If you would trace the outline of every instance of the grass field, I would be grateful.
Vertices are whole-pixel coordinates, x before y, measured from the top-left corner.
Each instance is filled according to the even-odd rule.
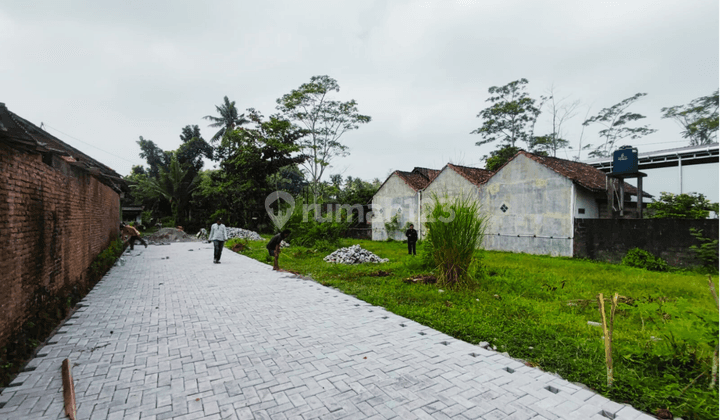
[[[310,276],[319,282],[470,343],[488,342],[500,352],[506,352],[544,370],[557,373],[567,380],[580,382],[618,402],[626,402],[651,414],[662,407],[685,419],[718,419],[718,388],[710,389],[713,350],[717,344],[718,328],[718,310],[708,286],[708,276],[689,272],[660,273],[591,261],[499,252],[477,251],[482,264],[475,277],[474,285],[463,290],[441,290],[436,284],[407,284],[404,279],[431,272],[422,264],[420,255],[413,257],[407,255],[406,245],[401,242],[376,242],[364,240],[344,240],[342,246],[358,244],[381,257],[390,259],[389,263],[346,266],[326,263],[321,259],[331,252],[294,247],[283,250],[280,259],[280,268]],[[587,322],[601,322],[597,297],[600,292],[609,297],[616,292],[622,296],[617,309],[613,336],[614,386],[607,389],[603,329]],[[243,254],[269,264],[264,242],[250,242]],[[380,270],[390,275],[378,276]],[[717,275],[712,280],[717,288]],[[609,301],[605,308],[609,315]]]

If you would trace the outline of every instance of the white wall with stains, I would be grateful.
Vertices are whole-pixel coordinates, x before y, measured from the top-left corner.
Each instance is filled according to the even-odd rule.
[[[571,180],[520,154],[509,164],[504,167],[487,182],[481,192],[481,203],[489,218],[484,245],[486,249],[558,256],[572,256],[573,217],[573,208],[574,186]]]
[[[382,241],[388,239],[388,232],[386,231],[385,224],[390,222],[393,216],[397,215],[400,223],[400,229],[390,233],[391,238],[397,240],[405,240],[404,226],[409,222],[417,225],[418,219],[418,193],[396,174],[392,174],[382,187],[375,195],[372,202],[372,240]]]

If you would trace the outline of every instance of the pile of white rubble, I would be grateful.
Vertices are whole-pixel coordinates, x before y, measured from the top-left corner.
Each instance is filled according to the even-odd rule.
[[[259,241],[264,240],[258,233],[253,231],[247,230],[240,228],[230,227],[226,227],[228,239],[237,238],[245,239],[255,241]]]
[[[385,258],[381,258],[371,252],[360,247],[360,245],[354,245],[347,248],[341,248],[332,253],[324,258],[324,261],[332,263],[350,264],[369,263],[379,263],[388,262],[389,260]]]
[[[237,238],[246,239],[256,241],[263,240],[263,238],[256,232],[240,228],[232,227],[226,227],[228,239]],[[207,240],[209,233],[206,229],[202,228],[197,234],[196,237],[203,240]]]

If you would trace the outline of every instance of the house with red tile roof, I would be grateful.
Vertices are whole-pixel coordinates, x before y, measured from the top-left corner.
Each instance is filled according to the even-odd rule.
[[[372,215],[370,220],[372,227],[372,240],[386,240],[390,238],[397,240],[404,240],[405,226],[409,223],[415,224],[417,229],[421,202],[421,193],[441,171],[427,168],[416,167],[412,171],[408,172],[398,170],[393,172],[380,187],[372,199]],[[394,227],[389,233],[387,227],[391,225]]]
[[[608,218],[613,216],[607,210],[606,176],[603,172],[587,164],[557,158],[540,156],[522,150],[495,172],[482,169],[449,164],[439,171],[433,171],[431,176],[424,176],[418,171],[406,172],[395,171],[386,184],[396,175],[395,185],[398,190],[380,188],[378,200],[373,199],[373,240],[387,240],[385,224],[393,218],[401,223],[400,229],[408,222],[414,223],[421,236],[425,233],[422,216],[429,209],[434,195],[441,199],[463,196],[478,200],[484,213],[488,216],[488,226],[484,243],[486,249],[564,256],[573,256],[573,244],[574,220],[580,218]],[[625,183],[625,196],[626,208],[633,209],[635,205],[630,203],[631,197],[638,193],[635,187]],[[399,230],[391,236],[395,239],[405,239]],[[406,191],[404,196],[400,197],[393,194],[401,190]],[[405,207],[400,206],[404,199],[409,205]]]

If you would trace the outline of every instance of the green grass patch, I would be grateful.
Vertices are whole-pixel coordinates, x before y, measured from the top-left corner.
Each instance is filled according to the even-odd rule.
[[[688,419],[716,419],[718,411],[718,388],[710,389],[713,352],[717,346],[718,312],[708,287],[708,277],[692,272],[653,272],[642,269],[584,260],[477,250],[483,263],[472,286],[456,290],[442,290],[437,284],[405,283],[403,279],[430,273],[419,256],[408,256],[405,243],[341,240],[341,247],[357,244],[381,257],[390,259],[389,263],[349,266],[327,263],[322,260],[330,252],[295,246],[282,250],[280,268],[309,276],[324,285],[335,287],[346,293],[464,341],[475,344],[485,341],[516,358],[521,358],[544,370],[557,373],[567,380],[579,382],[616,401],[631,404],[638,409],[651,413],[666,407],[675,415]],[[588,325],[588,321],[601,322],[597,299],[598,292],[610,297],[615,291],[622,295],[615,318],[613,345],[615,381],[612,389],[607,390],[602,328]],[[250,241],[242,254],[269,263],[264,241]],[[418,251],[422,252],[424,244],[418,243]],[[388,272],[387,276],[378,276],[379,271]]]

